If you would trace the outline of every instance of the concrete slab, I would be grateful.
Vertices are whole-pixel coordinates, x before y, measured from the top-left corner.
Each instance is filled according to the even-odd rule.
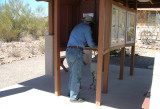
[[[159,72],[160,64],[160,60],[159,62],[160,58],[160,52],[157,52],[155,58],[154,68],[153,72],[153,76],[151,89],[150,102],[150,109],[160,109],[160,103],[159,105],[160,95],[160,85],[159,87],[160,79],[160,70]]]
[[[48,76],[43,76],[30,80],[11,86],[0,90],[0,109],[57,109],[55,108],[61,109],[65,108],[69,109],[76,108],[87,109],[85,108],[95,109],[99,108],[100,109],[140,109],[145,97],[144,95],[149,89],[151,85],[153,70],[135,68],[135,72],[133,76],[129,76],[129,67],[125,67],[124,72],[124,80],[120,80],[118,79],[119,75],[119,66],[110,65],[109,78],[109,87],[108,94],[102,94],[102,106],[96,106],[95,103],[95,94],[96,94],[95,90],[91,89],[89,89],[89,85],[90,85],[92,81],[92,77],[90,72],[89,69],[90,65],[86,65],[83,70],[82,81],[82,88],[80,92],[80,97],[81,97],[87,101],[79,104],[75,103],[70,103],[69,101],[69,97],[67,97],[68,91],[68,87],[69,73],[67,73],[62,70],[61,73],[61,96],[58,97],[54,95],[54,77]]]

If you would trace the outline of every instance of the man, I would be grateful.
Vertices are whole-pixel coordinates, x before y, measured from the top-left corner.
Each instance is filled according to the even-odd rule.
[[[83,64],[83,51],[85,48],[86,43],[91,47],[97,47],[95,43],[93,41],[92,36],[91,27],[89,26],[92,21],[93,23],[93,17],[88,16],[83,19],[84,22],[79,24],[76,26],[74,28],[71,33],[69,41],[67,46],[66,55],[67,62],[69,66],[70,74],[69,84],[70,96],[70,101],[73,102],[83,102],[83,100],[79,98],[78,93],[79,95],[80,87],[80,83],[82,74],[81,72]]]

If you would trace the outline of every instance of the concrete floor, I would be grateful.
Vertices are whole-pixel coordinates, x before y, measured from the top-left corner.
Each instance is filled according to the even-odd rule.
[[[111,65],[110,65],[108,94],[102,94],[102,106],[96,106],[95,103],[95,95],[96,93],[94,89],[89,89],[89,85],[90,85],[92,81],[92,77],[90,71],[89,73],[90,65],[85,65],[83,71],[82,88],[80,92],[80,97],[86,100],[86,102],[77,104],[78,103],[70,103],[69,101],[69,97],[67,97],[68,91],[67,85],[68,86],[69,73],[65,72],[62,69],[61,74],[61,96],[58,97],[54,95],[54,77],[48,76],[43,76],[30,80],[11,86],[0,90],[0,109],[57,109],[55,108],[61,109],[65,108],[69,109],[76,108],[86,109],[88,108],[93,109],[97,108],[102,109],[141,109],[142,104],[144,100],[144,95],[150,88],[152,80],[152,76],[153,72],[152,70],[135,68],[135,71],[133,76],[129,76],[129,67],[125,67],[124,74],[124,80],[120,80],[118,79],[119,75],[119,66]]]

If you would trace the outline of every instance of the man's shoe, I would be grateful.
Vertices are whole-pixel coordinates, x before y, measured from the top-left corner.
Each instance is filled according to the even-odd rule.
[[[79,98],[76,100],[70,100],[71,103],[83,103],[85,101],[83,99]]]

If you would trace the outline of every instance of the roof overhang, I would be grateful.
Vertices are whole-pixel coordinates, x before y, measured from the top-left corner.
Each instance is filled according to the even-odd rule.
[[[49,2],[49,0],[35,0],[38,1],[42,1]]]
[[[160,8],[160,0],[137,0],[137,8]],[[136,2],[134,1],[136,0],[128,0],[128,4],[130,7],[134,6]],[[123,4],[125,0],[115,0],[113,1],[119,2]],[[43,1],[48,2],[51,0],[35,0],[38,1]]]
[[[136,2],[136,0],[129,0],[128,1],[129,8],[130,6],[131,8],[135,6],[135,3],[138,3],[137,4],[137,8],[160,8],[160,0],[137,0],[138,1]],[[125,4],[123,3],[127,0],[113,0],[120,3],[123,4]]]

